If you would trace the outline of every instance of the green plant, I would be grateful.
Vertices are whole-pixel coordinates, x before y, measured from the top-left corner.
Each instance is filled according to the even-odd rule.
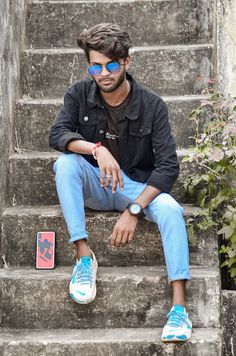
[[[210,80],[204,83],[206,87],[201,91],[205,96],[200,105],[190,113],[190,119],[196,124],[196,133],[194,137],[194,147],[188,148],[188,155],[184,157],[183,162],[194,162],[197,168],[194,172],[185,177],[183,183],[187,196],[192,198],[192,201],[201,207],[194,217],[200,217],[198,228],[205,230],[209,228],[215,228],[218,234],[222,236],[222,244],[220,248],[220,253],[224,255],[224,261],[221,266],[227,266],[231,277],[236,285],[236,99],[230,97],[226,98],[215,89],[216,84],[214,80]],[[190,242],[194,233],[192,225],[193,219],[188,219],[187,224]]]

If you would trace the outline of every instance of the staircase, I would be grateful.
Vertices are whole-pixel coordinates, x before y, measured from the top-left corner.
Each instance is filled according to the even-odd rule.
[[[83,53],[76,48],[76,40],[79,33],[85,28],[101,22],[116,22],[130,32],[134,41],[132,73],[136,79],[154,90],[165,99],[168,105],[172,130],[177,142],[179,158],[184,155],[184,150],[191,142],[188,138],[194,132],[187,116],[201,98],[201,86],[195,81],[198,76],[207,78],[214,76],[216,64],[215,53],[214,1],[196,0],[144,0],[140,1],[114,0],[29,0],[27,6],[25,45],[21,65],[21,96],[16,103],[12,140],[15,150],[9,158],[9,166],[7,194],[8,204],[2,216],[2,248],[6,264],[0,271],[1,294],[0,299],[0,356],[30,355],[135,356],[173,355],[186,356],[221,356],[220,305],[220,277],[218,263],[218,245],[216,237],[211,231],[196,233],[196,243],[190,246],[190,260],[193,279],[187,285],[188,308],[194,326],[192,339],[187,343],[163,344],[160,338],[166,315],[171,305],[171,288],[168,284],[160,236],[154,224],[144,221],[139,222],[134,242],[126,247],[117,249],[111,248],[109,237],[120,213],[87,211],[87,224],[90,235],[90,246],[96,255],[99,265],[97,288],[97,297],[91,305],[78,305],[69,298],[68,289],[73,263],[74,250],[68,242],[68,235],[56,194],[52,166],[59,153],[49,149],[47,143],[48,130],[62,103],[63,95],[68,85],[86,75],[86,65]],[[35,233],[44,230],[54,230],[57,234],[57,268],[52,271],[35,271]],[[180,202],[185,203],[182,186],[177,182],[172,193]],[[196,208],[185,204],[185,217],[192,215]],[[190,167],[182,164],[182,177]]]

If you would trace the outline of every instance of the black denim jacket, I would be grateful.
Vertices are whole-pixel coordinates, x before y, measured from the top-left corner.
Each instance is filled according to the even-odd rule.
[[[118,123],[119,133],[120,165],[121,169],[132,179],[139,182],[144,182],[164,192],[169,193],[179,173],[179,165],[176,153],[175,143],[170,131],[170,127],[168,119],[168,113],[166,105],[161,98],[152,91],[137,83],[130,74],[127,73],[127,77],[132,83],[132,95],[124,116]],[[72,153],[65,148],[69,142],[75,140],[85,140],[94,143],[104,140],[107,126],[107,119],[106,110],[101,102],[97,85],[92,79],[83,79],[72,86],[65,95],[64,100],[64,104],[52,126],[49,133],[49,146],[54,149],[67,153]],[[83,155],[92,165],[98,166],[92,155]]]

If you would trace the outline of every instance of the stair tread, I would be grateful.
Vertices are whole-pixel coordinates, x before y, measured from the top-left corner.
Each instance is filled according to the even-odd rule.
[[[40,342],[47,343],[45,342],[70,343],[84,343],[91,342],[95,343],[106,342],[106,343],[113,342],[138,342],[142,341],[147,342],[160,342],[161,332],[162,334],[162,328],[118,328],[110,329],[106,328],[98,329],[53,329],[49,330],[45,329],[39,329],[35,330],[29,329],[10,329],[2,328],[0,331],[0,342]],[[220,335],[220,329],[216,328],[194,328],[190,342],[194,343],[197,341],[209,341],[216,342]]]
[[[3,213],[2,216],[21,216],[38,215],[47,217],[48,216],[58,216],[62,215],[62,211],[60,205],[40,206],[21,206],[15,205],[17,206],[6,208]],[[102,214],[104,216],[119,215],[120,213],[116,211],[95,211],[88,209],[86,209],[86,214],[89,216],[98,215]],[[197,207],[190,204],[181,204],[184,209],[184,216],[190,216],[199,211],[201,209]]]
[[[23,97],[16,100],[16,104],[25,105],[23,104],[36,105],[62,105],[63,103],[63,97],[47,98],[48,97],[42,98],[29,98],[26,96]],[[196,95],[184,95],[162,96],[162,99],[165,101],[173,102],[199,100],[205,99],[205,95],[194,94]]]
[[[71,271],[72,267],[68,266],[59,266],[52,270],[37,270],[33,267],[23,266],[25,267],[16,267],[4,268],[0,269],[0,279],[20,279],[18,278],[27,279],[56,279],[57,281],[60,279],[66,279],[70,280],[71,276]],[[166,268],[163,266],[139,266],[119,267],[99,267],[98,279],[104,279],[112,277],[116,279],[127,277],[132,279],[147,278],[159,278],[164,275],[166,275]],[[219,269],[217,267],[201,266],[197,266],[191,265],[190,270],[194,279],[200,278],[218,278],[219,273]]]
[[[9,160],[18,159],[26,160],[27,159],[56,159],[62,153],[58,151],[41,151],[25,150],[25,151],[18,153],[14,153],[10,154],[9,159]],[[184,156],[189,154],[187,150],[188,149],[177,149],[176,151],[179,158],[181,158]]]
[[[193,44],[161,45],[153,45],[139,46],[135,46],[131,48],[130,53],[138,52],[142,51],[165,50],[181,50],[185,51],[188,50],[203,49],[208,48],[213,48],[213,44],[209,43],[205,43],[203,44]],[[60,53],[58,54],[85,53],[81,49],[74,47],[76,48],[70,48],[59,47],[55,48],[33,48],[25,49],[24,52],[30,54],[52,54],[54,55]]]

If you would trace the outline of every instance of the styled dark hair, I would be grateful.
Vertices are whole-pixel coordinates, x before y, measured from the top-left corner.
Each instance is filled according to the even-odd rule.
[[[133,44],[129,34],[121,29],[117,24],[107,23],[102,23],[96,25],[89,29],[85,29],[80,35],[77,41],[78,46],[84,50],[88,63],[89,61],[89,50],[95,50],[100,52],[113,60],[118,59],[124,59],[128,57],[129,53],[129,48],[131,48]]]

